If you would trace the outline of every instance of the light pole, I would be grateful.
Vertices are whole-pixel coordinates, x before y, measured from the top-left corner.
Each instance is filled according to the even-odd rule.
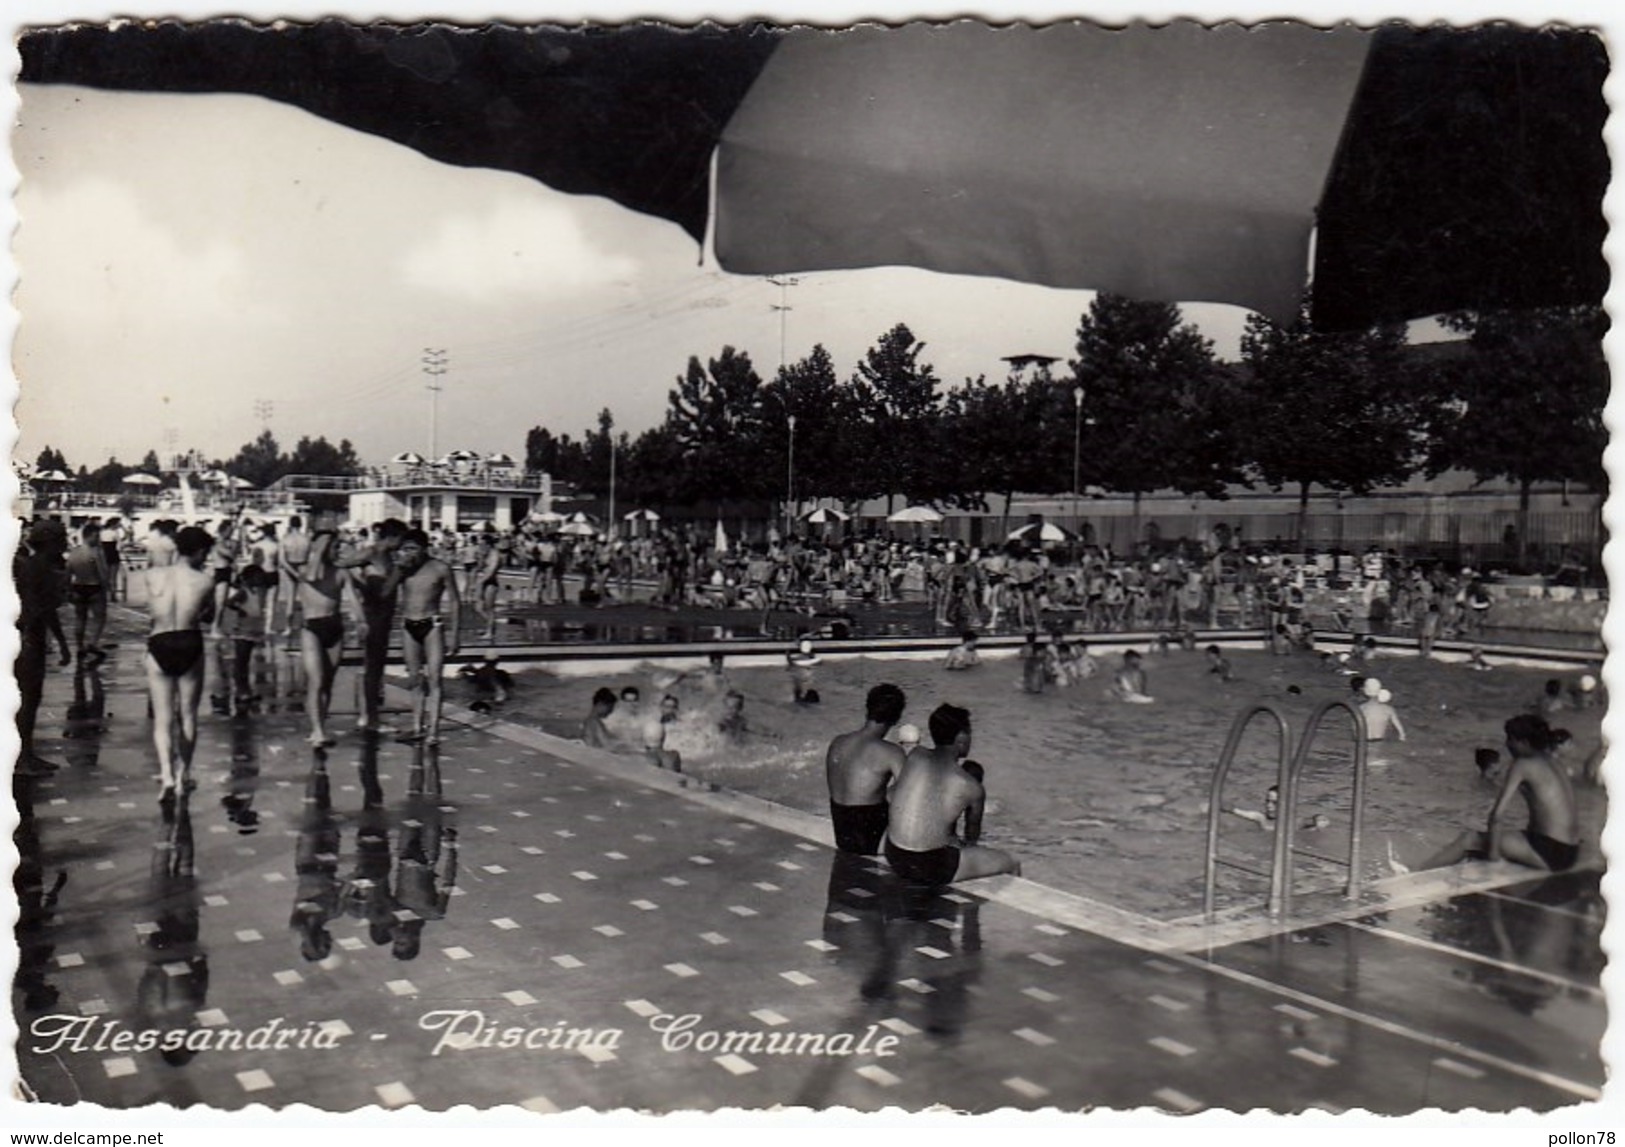
[[[1075,413],[1073,475],[1074,531],[1082,538],[1081,513],[1079,506],[1080,493],[1081,451],[1081,412],[1085,390],[1078,384],[1073,390]]]
[[[792,532],[792,521],[797,508],[794,503],[794,460],[796,415],[790,412],[787,416],[788,430],[787,468],[787,490],[785,520],[785,539],[788,540]]]
[[[421,359],[423,373],[432,380],[424,386],[431,396],[429,435],[429,456],[431,461],[437,456],[437,418],[438,394],[443,388],[439,380],[448,370],[449,353],[446,349],[425,348]]]
[[[612,539],[618,536],[619,532],[615,506],[616,496],[616,444],[615,439],[611,430],[609,440],[610,460],[608,514],[607,531]]]

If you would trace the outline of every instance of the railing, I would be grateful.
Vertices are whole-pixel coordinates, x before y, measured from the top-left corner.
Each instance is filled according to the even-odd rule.
[[[1218,868],[1224,866],[1269,880],[1267,907],[1272,918],[1288,915],[1292,906],[1294,857],[1304,855],[1348,869],[1345,897],[1357,900],[1362,884],[1363,819],[1368,750],[1367,730],[1360,712],[1346,700],[1326,701],[1312,712],[1294,753],[1289,754],[1290,732],[1287,720],[1277,707],[1266,702],[1253,703],[1235,719],[1216,765],[1209,800],[1204,881],[1204,916],[1211,920],[1214,914]],[[1273,824],[1272,861],[1269,873],[1219,855],[1220,827],[1224,810],[1222,802],[1224,784],[1247,725],[1261,713],[1274,718],[1279,731],[1275,817]],[[1313,743],[1326,716],[1335,709],[1344,709],[1351,719],[1355,744],[1348,858],[1335,857],[1295,845],[1299,779]]]
[[[274,489],[307,492],[348,492],[360,489],[451,488],[496,489],[537,492],[546,488],[548,476],[544,473],[485,469],[463,472],[437,468],[417,467],[408,469],[381,469],[353,476],[314,475],[298,474],[285,476],[272,485]]]

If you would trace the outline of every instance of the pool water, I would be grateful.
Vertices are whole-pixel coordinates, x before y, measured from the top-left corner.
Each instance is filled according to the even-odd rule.
[[[745,694],[750,736],[734,745],[715,730],[723,689],[691,676],[670,687],[683,704],[667,744],[682,753],[685,773],[802,810],[828,814],[822,758],[830,737],[861,725],[866,690],[885,680],[899,685],[910,698],[904,720],[926,729],[931,709],[946,700],[970,708],[975,728],[972,754],[986,769],[989,806],[983,841],[1021,856],[1026,877],[1161,919],[1200,912],[1207,801],[1215,762],[1234,717],[1249,701],[1270,700],[1289,718],[1294,739],[1320,701],[1351,695],[1348,680],[1309,654],[1275,658],[1263,652],[1228,651],[1237,678],[1226,684],[1210,674],[1200,653],[1178,651],[1145,659],[1153,705],[1129,705],[1103,695],[1117,658],[1102,658],[1102,673],[1080,684],[1035,695],[1020,690],[1018,661],[992,657],[973,670],[948,673],[937,662],[866,657],[827,661],[815,669],[820,705],[796,705],[785,668],[728,668],[727,685]],[[1492,672],[1398,656],[1377,659],[1368,670],[1390,689],[1410,739],[1371,745],[1363,867],[1369,879],[1414,866],[1465,828],[1481,828],[1496,794],[1473,766],[1476,747],[1504,748],[1501,723],[1532,705],[1553,671],[1499,666]],[[646,667],[620,676],[556,676],[542,669],[523,672],[504,716],[573,738],[595,688],[638,685],[646,712],[656,707],[670,674]],[[1328,826],[1299,832],[1298,845],[1332,856],[1347,853],[1353,740],[1347,719],[1335,714],[1325,724],[1300,785],[1299,825],[1320,813]],[[1276,771],[1274,723],[1259,719],[1243,739],[1221,803],[1259,810]],[[1221,854],[1267,868],[1270,832],[1237,816],[1225,816]],[[1567,755],[1578,765],[1598,743],[1602,707],[1560,713],[1551,722],[1574,733]],[[1595,857],[1603,812],[1601,790],[1579,785],[1587,857]],[[1263,899],[1263,881],[1227,870],[1220,876],[1220,904]],[[1338,886],[1345,877],[1332,865],[1301,860],[1299,888]]]

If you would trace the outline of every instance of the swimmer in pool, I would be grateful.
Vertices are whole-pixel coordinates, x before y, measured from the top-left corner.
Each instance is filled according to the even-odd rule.
[[[867,694],[864,725],[833,739],[826,753],[826,775],[836,847],[841,852],[869,856],[879,852],[888,821],[887,789],[900,772],[905,759],[905,750],[885,740],[887,733],[897,724],[907,704],[904,692],[894,684],[884,683],[874,686]]]
[[[911,753],[918,748],[921,742],[921,731],[915,724],[905,723],[897,727],[897,744],[906,755]]]
[[[1468,668],[1475,671],[1487,671],[1493,668],[1485,659],[1483,651],[1480,646],[1472,646],[1467,663]]]
[[[1042,694],[1047,679],[1045,669],[1045,653],[1037,644],[1037,633],[1028,632],[1019,654],[1022,670],[1021,684],[1024,691],[1034,694]]]
[[[1581,676],[1575,684],[1568,690],[1568,700],[1570,707],[1576,710],[1583,710],[1595,707],[1598,703],[1597,682],[1596,678],[1589,674]]]
[[[212,616],[215,583],[213,575],[203,570],[214,540],[201,528],[189,526],[178,531],[175,540],[178,560],[175,564],[146,570],[147,599],[151,622],[144,664],[154,716],[153,739],[160,770],[160,805],[169,816],[176,802],[177,786],[195,787],[189,774],[197,737],[197,712],[204,675],[204,641],[202,627]]]
[[[1126,650],[1122,656],[1122,664],[1112,684],[1107,691],[1108,696],[1130,703],[1151,703],[1154,699],[1148,694],[1146,674],[1141,666],[1141,656],[1136,650]]]
[[[1368,698],[1361,707],[1361,713],[1366,725],[1368,741],[1385,741],[1391,728],[1396,738],[1402,742],[1406,740],[1406,734],[1397,712],[1391,703],[1392,695],[1387,689],[1379,689],[1375,695]]]
[[[619,701],[610,716],[605,719],[605,728],[612,740],[617,742],[638,743],[645,719],[641,709],[641,692],[637,686],[628,685],[621,690]]]
[[[1545,683],[1542,695],[1532,707],[1537,714],[1544,716],[1561,711],[1566,707],[1566,701],[1563,695],[1562,682],[1558,679],[1550,679]]]
[[[606,687],[599,687],[593,695],[589,712],[582,722],[581,738],[588,746],[605,749],[616,749],[615,739],[608,729],[607,722],[616,709],[616,697],[613,691]]]
[[[662,698],[659,713],[645,723],[643,731],[643,747],[645,755],[655,767],[682,773],[680,753],[666,747],[667,732],[678,720],[680,702],[676,696],[668,694]]]
[[[1501,755],[1497,750],[1489,748],[1480,748],[1475,751],[1474,762],[1482,780],[1489,784],[1498,786],[1502,778],[1501,761]]]
[[[722,712],[717,725],[718,731],[726,738],[735,743],[742,742],[749,733],[748,723],[743,711],[745,700],[744,695],[736,690],[729,690],[724,696]]]
[[[969,753],[972,735],[969,711],[953,705],[942,705],[932,713],[929,724],[935,747],[908,755],[893,787],[884,852],[889,865],[905,883],[919,887],[940,887],[959,881],[1005,873],[1020,875],[1020,862],[1008,853],[978,845],[985,800],[985,789],[961,764]],[[966,818],[963,841],[952,834],[962,814]]]
[[[1219,646],[1210,644],[1205,650],[1209,663],[1209,675],[1218,675],[1222,682],[1229,682],[1234,680],[1232,667],[1229,661],[1223,656]]]
[[[787,665],[792,677],[793,687],[793,700],[798,704],[818,704],[820,699],[818,692],[813,686],[813,669],[822,661],[814,651],[812,638],[802,637],[798,641],[796,647],[787,654]]]
[[[1505,723],[1506,744],[1511,760],[1484,832],[1466,832],[1422,865],[1426,868],[1449,866],[1465,859],[1508,860],[1540,871],[1564,871],[1573,867],[1579,856],[1579,820],[1571,782],[1552,761],[1553,733],[1542,716],[1521,713]],[[1530,816],[1525,830],[1503,828],[1503,821],[1513,798],[1522,795]]]
[[[965,670],[981,664],[977,648],[977,636],[974,632],[966,631],[961,636],[961,643],[949,652],[943,667],[948,670]]]

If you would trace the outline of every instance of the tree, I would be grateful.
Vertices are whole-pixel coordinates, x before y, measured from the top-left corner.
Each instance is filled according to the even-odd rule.
[[[623,460],[619,468],[618,485],[624,490],[627,503],[659,509],[677,500],[674,496],[673,475],[680,473],[684,465],[684,450],[671,427],[664,425],[647,430],[623,449]]]
[[[323,437],[313,440],[307,436],[300,439],[291,455],[284,464],[286,473],[340,476],[361,474],[363,467],[350,441],[344,438],[336,448]]]
[[[864,496],[885,495],[889,514],[896,495],[902,494],[908,501],[933,499],[940,491],[935,456],[935,441],[940,404],[934,367],[918,361],[926,345],[918,341],[904,323],[885,333],[860,361],[851,382],[856,435],[863,447],[862,465],[853,475],[869,488],[862,490]]]
[[[157,474],[162,468],[159,458],[155,450],[149,449],[143,457],[138,467],[141,471],[153,474]]]
[[[1003,384],[992,385],[982,376],[947,394],[944,401],[944,440],[953,444],[953,449],[938,452],[957,468],[962,491],[957,500],[966,505],[977,501],[983,492],[1002,495],[1004,526],[1008,528],[1011,503],[1015,492],[1050,492],[1062,488],[1063,476],[1053,465],[1055,450],[1052,443],[1055,382],[1046,371],[1032,378],[1013,370]]]
[[[71,469],[64,455],[59,451],[49,446],[45,446],[36,457],[35,468],[36,472],[44,472],[58,469],[64,473],[70,473]]]
[[[796,417],[794,441],[794,473],[795,501],[825,497],[848,498],[851,493],[851,469],[857,462],[851,439],[851,395],[836,378],[833,362],[825,346],[816,345],[804,359],[783,366],[773,381],[763,388],[761,407],[761,444],[769,454],[759,459],[762,465],[776,472],[788,472],[790,463],[789,415]]]
[[[264,429],[256,439],[240,448],[235,456],[219,466],[235,476],[243,478],[261,488],[268,486],[288,472],[288,460],[280,451],[277,441],[270,429]]]
[[[713,501],[736,497],[772,497],[775,484],[770,485],[760,465],[761,381],[747,354],[725,345],[720,355],[703,365],[697,356],[691,357],[685,372],[670,392],[666,424],[684,451],[685,466],[673,478],[685,501]]]
[[[1088,416],[1083,457],[1086,479],[1110,489],[1132,494],[1134,501],[1133,536],[1139,538],[1139,502],[1143,494],[1165,488],[1222,497],[1228,483],[1241,475],[1237,459],[1224,448],[1230,437],[1221,429],[1228,424],[1216,399],[1219,376],[1211,342],[1185,323],[1174,304],[1140,301],[1102,292],[1081,319],[1076,338],[1077,358],[1070,362],[1074,385],[1084,388],[1083,413]]]
[[[82,489],[97,493],[116,494],[120,492],[123,480],[130,470],[114,458],[86,475]]]
[[[1602,459],[1609,435],[1601,417],[1611,381],[1602,344],[1610,322],[1600,307],[1577,307],[1447,316],[1439,321],[1450,329],[1469,335],[1469,354],[1441,366],[1437,376],[1446,401],[1427,464],[1434,474],[1452,466],[1471,471],[1480,481],[1503,477],[1517,484],[1519,492],[1518,556],[1521,563],[1527,554],[1529,495],[1535,482],[1575,481],[1600,490],[1607,481]]]
[[[1310,488],[1317,485],[1332,491],[1364,494],[1379,486],[1400,484],[1418,469],[1424,457],[1427,397],[1416,384],[1406,363],[1403,327],[1381,326],[1364,331],[1321,332],[1309,325],[1307,303],[1296,319],[1285,327],[1256,314],[1249,316],[1240,349],[1248,376],[1245,382],[1250,461],[1258,476],[1273,488],[1296,487],[1299,495],[1298,541],[1304,540]]]

